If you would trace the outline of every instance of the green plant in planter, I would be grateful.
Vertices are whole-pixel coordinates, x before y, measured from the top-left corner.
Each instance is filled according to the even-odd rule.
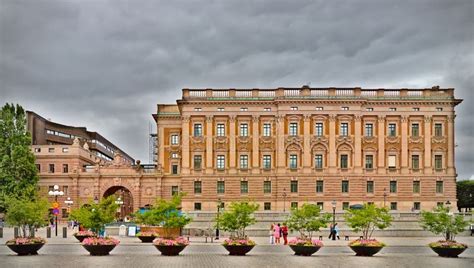
[[[321,214],[321,210],[319,206],[313,204],[309,204],[305,203],[299,208],[292,208],[291,213],[286,220],[287,225],[290,230],[295,230],[299,232],[299,238],[303,240],[308,240],[310,245],[311,244],[313,233],[319,231],[321,227],[326,227],[330,220],[331,215],[326,213]]]
[[[31,243],[44,243],[45,241],[39,238],[34,238],[34,229],[46,226],[48,223],[47,219],[49,211],[48,210],[49,206],[47,200],[41,199],[32,200],[25,198],[15,199],[17,198],[7,198],[8,204],[6,216],[6,221],[9,225],[20,228],[21,232],[20,233],[23,243],[29,243],[27,240],[31,238]],[[14,239],[7,242],[11,244],[16,243]]]
[[[99,234],[105,227],[105,225],[114,221],[117,209],[118,209],[119,205],[115,203],[115,197],[114,195],[104,198],[97,204],[91,201],[77,209],[73,209],[70,214],[69,218],[73,220],[77,220],[80,224],[86,228],[91,230],[95,233]]]
[[[248,240],[245,231],[246,228],[256,222],[256,220],[253,215],[254,212],[258,210],[259,206],[257,203],[245,202],[233,202],[229,205],[228,209],[217,217],[216,218],[216,227],[217,223],[220,229],[227,231],[231,233],[231,240]]]
[[[360,209],[349,209],[344,216],[346,222],[349,227],[355,232],[362,232],[362,239],[358,239],[349,243],[350,246],[375,247],[383,247],[384,244],[376,240],[371,238],[373,233],[375,229],[383,230],[390,226],[393,219],[389,213],[387,208],[379,208],[372,204],[366,204]]]

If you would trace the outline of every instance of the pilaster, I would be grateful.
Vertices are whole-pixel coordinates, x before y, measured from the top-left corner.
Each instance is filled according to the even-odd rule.
[[[402,116],[401,119],[401,173],[403,174],[407,174],[408,172],[408,137],[409,133],[408,128],[408,117],[406,116]]]
[[[311,153],[310,142],[311,136],[310,138],[311,120],[311,116],[309,115],[305,115],[304,117],[304,121],[303,128],[304,134],[303,139],[304,137],[303,144],[303,172],[306,173],[311,173]]]
[[[214,161],[213,156],[213,116],[206,116],[206,164],[207,170],[206,168],[206,173],[211,174]]]
[[[354,172],[359,174],[362,173],[362,128],[361,126],[362,116],[358,115],[357,114],[354,118],[355,122],[354,123],[354,133],[355,137],[354,146],[355,152],[354,161],[355,159],[354,166]]]
[[[377,156],[378,162],[378,174],[384,174],[386,173],[385,164],[385,116],[379,116],[378,119],[378,158]]]
[[[432,117],[430,116],[425,116],[424,119],[424,136],[425,140],[424,145],[424,174],[432,174],[431,163],[432,159],[431,152],[431,132],[432,134],[431,127]]]
[[[336,173],[337,169],[336,156],[337,156],[336,147],[336,122],[337,118],[336,115],[332,114],[333,115],[329,115],[329,173]]]

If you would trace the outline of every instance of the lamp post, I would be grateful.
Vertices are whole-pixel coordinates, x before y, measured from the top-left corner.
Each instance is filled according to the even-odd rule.
[[[284,201],[283,206],[283,212],[286,212],[286,196],[287,196],[286,192],[286,188],[284,188],[283,191],[283,203]]]
[[[333,212],[333,229],[335,226],[335,212],[337,203],[334,199],[331,203],[332,204]],[[331,232],[332,238],[332,240],[336,240],[335,234],[334,236]]]
[[[69,214],[70,208],[73,204],[75,202],[70,198],[72,197],[67,197],[67,198],[64,202],[67,206],[68,212]]]
[[[119,205],[118,212],[119,210],[119,219],[121,218],[122,210],[122,206],[124,202],[123,201],[121,198],[122,197],[118,197],[116,201],[115,200],[115,204]]]
[[[65,195],[63,191],[59,191],[59,187],[58,185],[54,185],[53,187],[53,191],[49,191],[48,194],[50,196],[54,196],[55,200],[55,202],[53,206],[54,207],[53,212],[53,213],[55,216],[55,235],[58,236],[58,222],[59,206],[57,202],[58,195],[59,196]]]
[[[221,206],[222,202],[221,203],[221,198],[218,198],[217,205],[217,214],[216,231],[216,236],[215,240],[219,240],[219,219]]]
[[[97,204],[99,203],[99,200],[97,196],[95,196],[94,199],[94,203]]]
[[[386,206],[386,199],[387,195],[386,188],[384,188],[383,197],[383,205],[384,209]]]

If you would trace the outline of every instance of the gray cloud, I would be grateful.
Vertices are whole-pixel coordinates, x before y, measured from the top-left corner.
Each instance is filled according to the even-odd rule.
[[[314,86],[411,87],[430,87],[434,85],[456,88],[457,97],[466,99],[457,109],[457,165],[460,178],[467,178],[473,175],[473,123],[474,47],[474,1],[448,1],[265,1],[100,1],[0,0],[0,101],[19,102],[28,108],[62,123],[85,126],[101,133],[138,159],[148,161],[148,126],[157,103],[172,103],[179,98],[182,87],[261,87],[300,86],[309,82]]]

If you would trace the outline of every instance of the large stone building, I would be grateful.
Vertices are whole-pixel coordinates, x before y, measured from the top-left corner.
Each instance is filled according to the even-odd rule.
[[[252,200],[260,204],[260,210],[284,211],[307,202],[319,204],[327,211],[332,211],[331,201],[337,201],[336,210],[340,211],[352,205],[372,202],[399,212],[428,209],[448,200],[454,205],[456,201],[454,153],[454,107],[462,101],[454,98],[454,89],[441,89],[437,87],[423,89],[311,88],[305,86],[301,88],[252,89],[183,89],[183,94],[176,104],[158,104],[157,111],[153,116],[157,124],[157,165],[132,165],[118,153],[113,161],[99,162],[91,158],[92,167],[72,169],[63,174],[41,173],[40,183],[44,188],[57,184],[67,186],[69,196],[79,203],[117,193],[128,197],[121,211],[125,214],[153,203],[156,198],[170,198],[174,193],[186,192],[182,205],[185,211],[215,211],[220,202],[227,203],[238,200]],[[95,157],[89,149],[76,141],[68,150],[78,157],[82,155]]]

